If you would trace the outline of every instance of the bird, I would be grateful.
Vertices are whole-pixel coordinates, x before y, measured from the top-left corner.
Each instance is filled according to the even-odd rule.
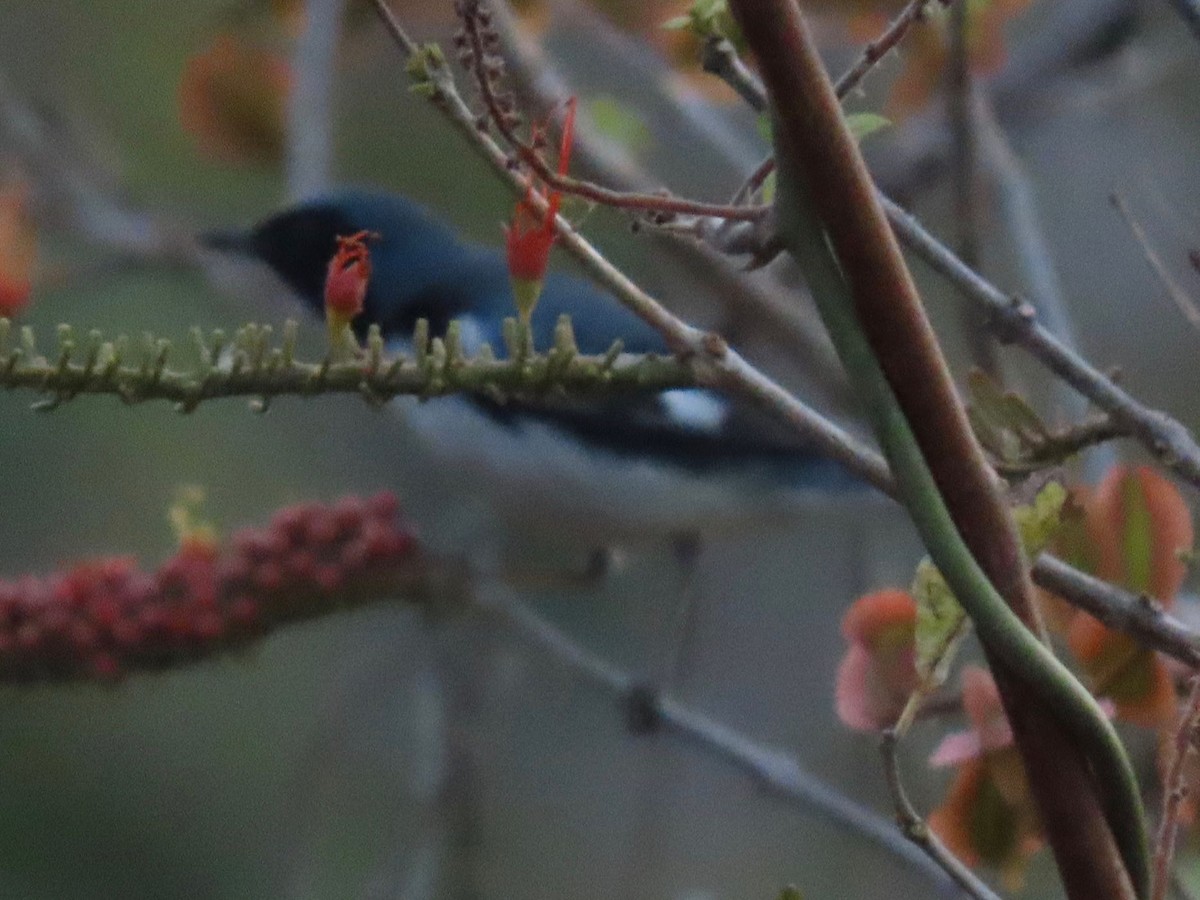
[[[598,400],[498,399],[490,395],[470,394],[421,402],[404,397],[393,403],[441,466],[449,467],[487,495],[504,520],[540,521],[554,532],[574,534],[603,545],[654,536],[703,535],[752,526],[867,492],[855,477],[759,409],[704,387],[641,392]],[[463,350],[470,356],[484,344],[502,348],[503,319],[516,314],[504,253],[464,239],[420,205],[398,194],[350,188],[282,209],[248,227],[206,232],[199,241],[206,250],[266,268],[290,298],[314,317],[323,317],[325,274],[339,237],[370,231],[371,274],[362,313],[352,325],[360,340],[376,324],[390,350],[407,350],[417,321],[425,318],[432,336],[443,336],[451,319],[460,322]],[[628,353],[670,353],[662,336],[612,297],[578,276],[551,270],[530,321],[535,348],[549,348],[559,316],[569,314],[580,352],[601,355],[618,339]]]

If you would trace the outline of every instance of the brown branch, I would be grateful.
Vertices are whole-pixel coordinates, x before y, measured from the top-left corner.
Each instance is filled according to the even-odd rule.
[[[860,323],[912,429],[960,533],[992,583],[1021,618],[1032,627],[1035,622],[1032,586],[1013,522],[968,421],[877,194],[803,20],[792,0],[732,0],[731,6],[759,63],[770,95],[787,101],[774,104],[777,142],[803,177],[849,286]],[[1034,690],[1003,666],[992,665],[1068,895],[1075,900],[1129,900],[1134,894],[1103,812],[1099,790],[1080,751],[1062,724],[1040,703]]]
[[[1187,757],[1192,753],[1200,724],[1200,675],[1192,675],[1188,697],[1180,713],[1180,719],[1173,740],[1173,756],[1164,780],[1161,818],[1155,844],[1154,865],[1151,900],[1164,900],[1171,883],[1171,872],[1179,821],[1180,807],[1187,793],[1186,774]]]

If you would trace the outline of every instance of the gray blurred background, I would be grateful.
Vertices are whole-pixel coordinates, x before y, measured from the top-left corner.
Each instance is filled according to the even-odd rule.
[[[632,736],[619,705],[482,614],[432,623],[399,604],[352,613],[288,630],[241,656],[109,687],[0,689],[0,897],[33,898],[767,898],[792,881],[810,898],[913,898],[937,895],[927,876],[811,807],[776,798],[730,764],[668,734]],[[453,473],[422,457],[392,416],[346,400],[279,401],[261,418],[237,402],[207,404],[185,418],[158,404],[129,408],[103,398],[76,402],[47,415],[29,411],[29,396],[2,396],[0,574],[40,573],[81,555],[135,552],[150,565],[173,548],[165,513],[178,484],[204,485],[209,516],[230,530],[297,499],[394,488],[435,545],[455,548],[469,503]],[[1106,198],[1121,191],[1182,283],[1200,296],[1200,275],[1186,267],[1186,250],[1200,245],[1200,105],[1195,88],[1200,50],[1164,2],[1128,6],[1108,42],[1038,72],[1033,61],[996,109],[1033,183],[1043,224],[1084,349],[1099,365],[1120,365],[1125,385],[1194,426],[1200,407],[1192,365],[1200,339],[1170,303]],[[751,738],[796,755],[805,768],[886,817],[889,810],[874,742],[840,727],[831,708],[842,609],[865,588],[907,583],[919,551],[895,508],[858,502],[819,505],[786,526],[708,543],[698,563],[701,598],[680,699]],[[249,221],[280,204],[284,184],[276,171],[206,163],[179,127],[175,94],[184,61],[210,39],[228,4],[6,0],[0,4],[0,72],[17,96],[88,128],[96,154],[118,164],[130,201],[195,227]],[[396,188],[428,204],[477,239],[497,244],[512,200],[420,98],[409,95],[394,54],[368,17],[353,34],[336,82],[338,180]],[[40,293],[27,320],[48,336],[56,323],[183,337],[188,326],[229,327],[264,314],[214,290],[198,272],[148,268],[72,278]],[[677,573],[668,546],[632,547],[605,585],[578,591],[527,591],[524,598],[578,640],[636,676],[656,669],[677,599]],[[564,26],[550,36],[580,79],[580,91],[646,105],[645,163],[669,172],[672,188],[720,200],[763,152],[752,118],[735,109],[715,112],[734,142],[718,152],[656,123],[652,96],[597,59],[597,42]],[[655,247],[603,209],[587,219],[587,232],[654,292],[695,311],[706,307],[686,273],[656,261]],[[871,157],[936,230],[948,228],[944,178],[904,172],[913,125],[871,141]],[[989,197],[983,204],[983,268],[1005,287],[1020,290],[1022,273]],[[918,731],[904,754],[914,794],[923,810],[935,803],[948,776],[925,769],[935,728]],[[43,261],[69,275],[104,260],[104,252],[68,234],[43,234]],[[951,297],[916,267],[961,373],[966,363]],[[1078,0],[1045,0],[1014,27],[1013,44],[1044,52],[1047,9]],[[1056,418],[1044,381],[1016,354],[1008,370]],[[1051,864],[1044,853],[1035,863],[1027,895],[1053,895]],[[878,109],[886,73],[854,105]],[[417,30],[445,37],[435,15]],[[830,44],[838,68],[851,51]]]

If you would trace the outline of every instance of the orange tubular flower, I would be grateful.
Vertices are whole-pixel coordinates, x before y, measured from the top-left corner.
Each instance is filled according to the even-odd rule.
[[[545,191],[531,180],[524,198],[517,202],[510,225],[505,228],[507,262],[515,300],[522,322],[528,325],[541,292],[548,265],[549,255],[556,237],[555,220],[561,206],[561,193],[556,190]],[[568,101],[560,147],[557,172],[560,177],[567,175],[572,146],[576,106],[576,97]],[[539,214],[533,200],[535,195],[546,201],[547,208],[544,214]]]
[[[1089,541],[1095,553],[1096,575],[1154,599],[1170,609],[1187,572],[1177,553],[1192,546],[1194,534],[1190,511],[1173,485],[1150,468],[1118,466],[1098,485],[1088,503],[1086,518]],[[1172,675],[1161,657],[1127,635],[1108,629],[1091,616],[1081,612],[1071,621],[1067,641],[1088,675],[1094,691],[1115,701],[1119,718],[1148,727],[1167,727],[1174,721],[1176,698]]]
[[[373,232],[362,231],[349,236],[337,237],[338,249],[328,265],[324,294],[327,327],[334,346],[345,346],[347,341],[353,343],[350,327],[353,320],[362,312],[371,274],[371,263],[366,241],[374,237]]]
[[[838,669],[835,693],[837,715],[847,727],[860,731],[879,731],[894,724],[918,682],[915,661],[916,602],[909,594],[900,590],[888,589],[861,597],[847,611],[842,622],[842,632],[849,645]]]
[[[1007,886],[1015,890],[1022,882],[1029,859],[1043,846],[1044,841],[1024,770],[992,676],[982,668],[969,666],[962,673],[962,696],[964,709],[972,726],[970,731],[947,736],[931,756],[931,766],[958,766],[958,772],[942,805],[928,816],[929,827],[960,860],[973,867],[984,865],[1000,870]]]

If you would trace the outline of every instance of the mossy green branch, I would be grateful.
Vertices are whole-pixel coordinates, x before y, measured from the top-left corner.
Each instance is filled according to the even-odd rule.
[[[418,326],[411,356],[386,353],[378,332],[373,330],[361,355],[347,359],[302,360],[297,354],[297,326],[288,321],[278,336],[270,326],[246,325],[229,338],[224,332],[191,330],[191,348],[179,349],[167,340],[145,334],[136,342],[123,336],[110,341],[94,330],[80,339],[70,326],[60,326],[54,351],[40,352],[33,330],[25,326],[16,334],[8,320],[0,319],[0,388],[30,390],[45,396],[36,407],[49,410],[82,394],[114,395],[129,403],[162,400],[175,403],[181,412],[192,412],[200,403],[221,398],[251,398],[260,410],[275,397],[356,394],[376,406],[403,394],[426,398],[457,393],[482,393],[497,399],[553,395],[609,395],[627,391],[677,388],[696,385],[698,379],[689,364],[668,356],[625,354],[618,342],[602,355],[580,354],[567,319],[559,322],[553,347],[531,353],[515,322],[506,330],[507,356],[499,359],[488,346],[469,357],[460,346],[457,328],[452,325],[445,338],[429,338],[427,327]],[[195,360],[189,366],[174,362],[185,355]]]

